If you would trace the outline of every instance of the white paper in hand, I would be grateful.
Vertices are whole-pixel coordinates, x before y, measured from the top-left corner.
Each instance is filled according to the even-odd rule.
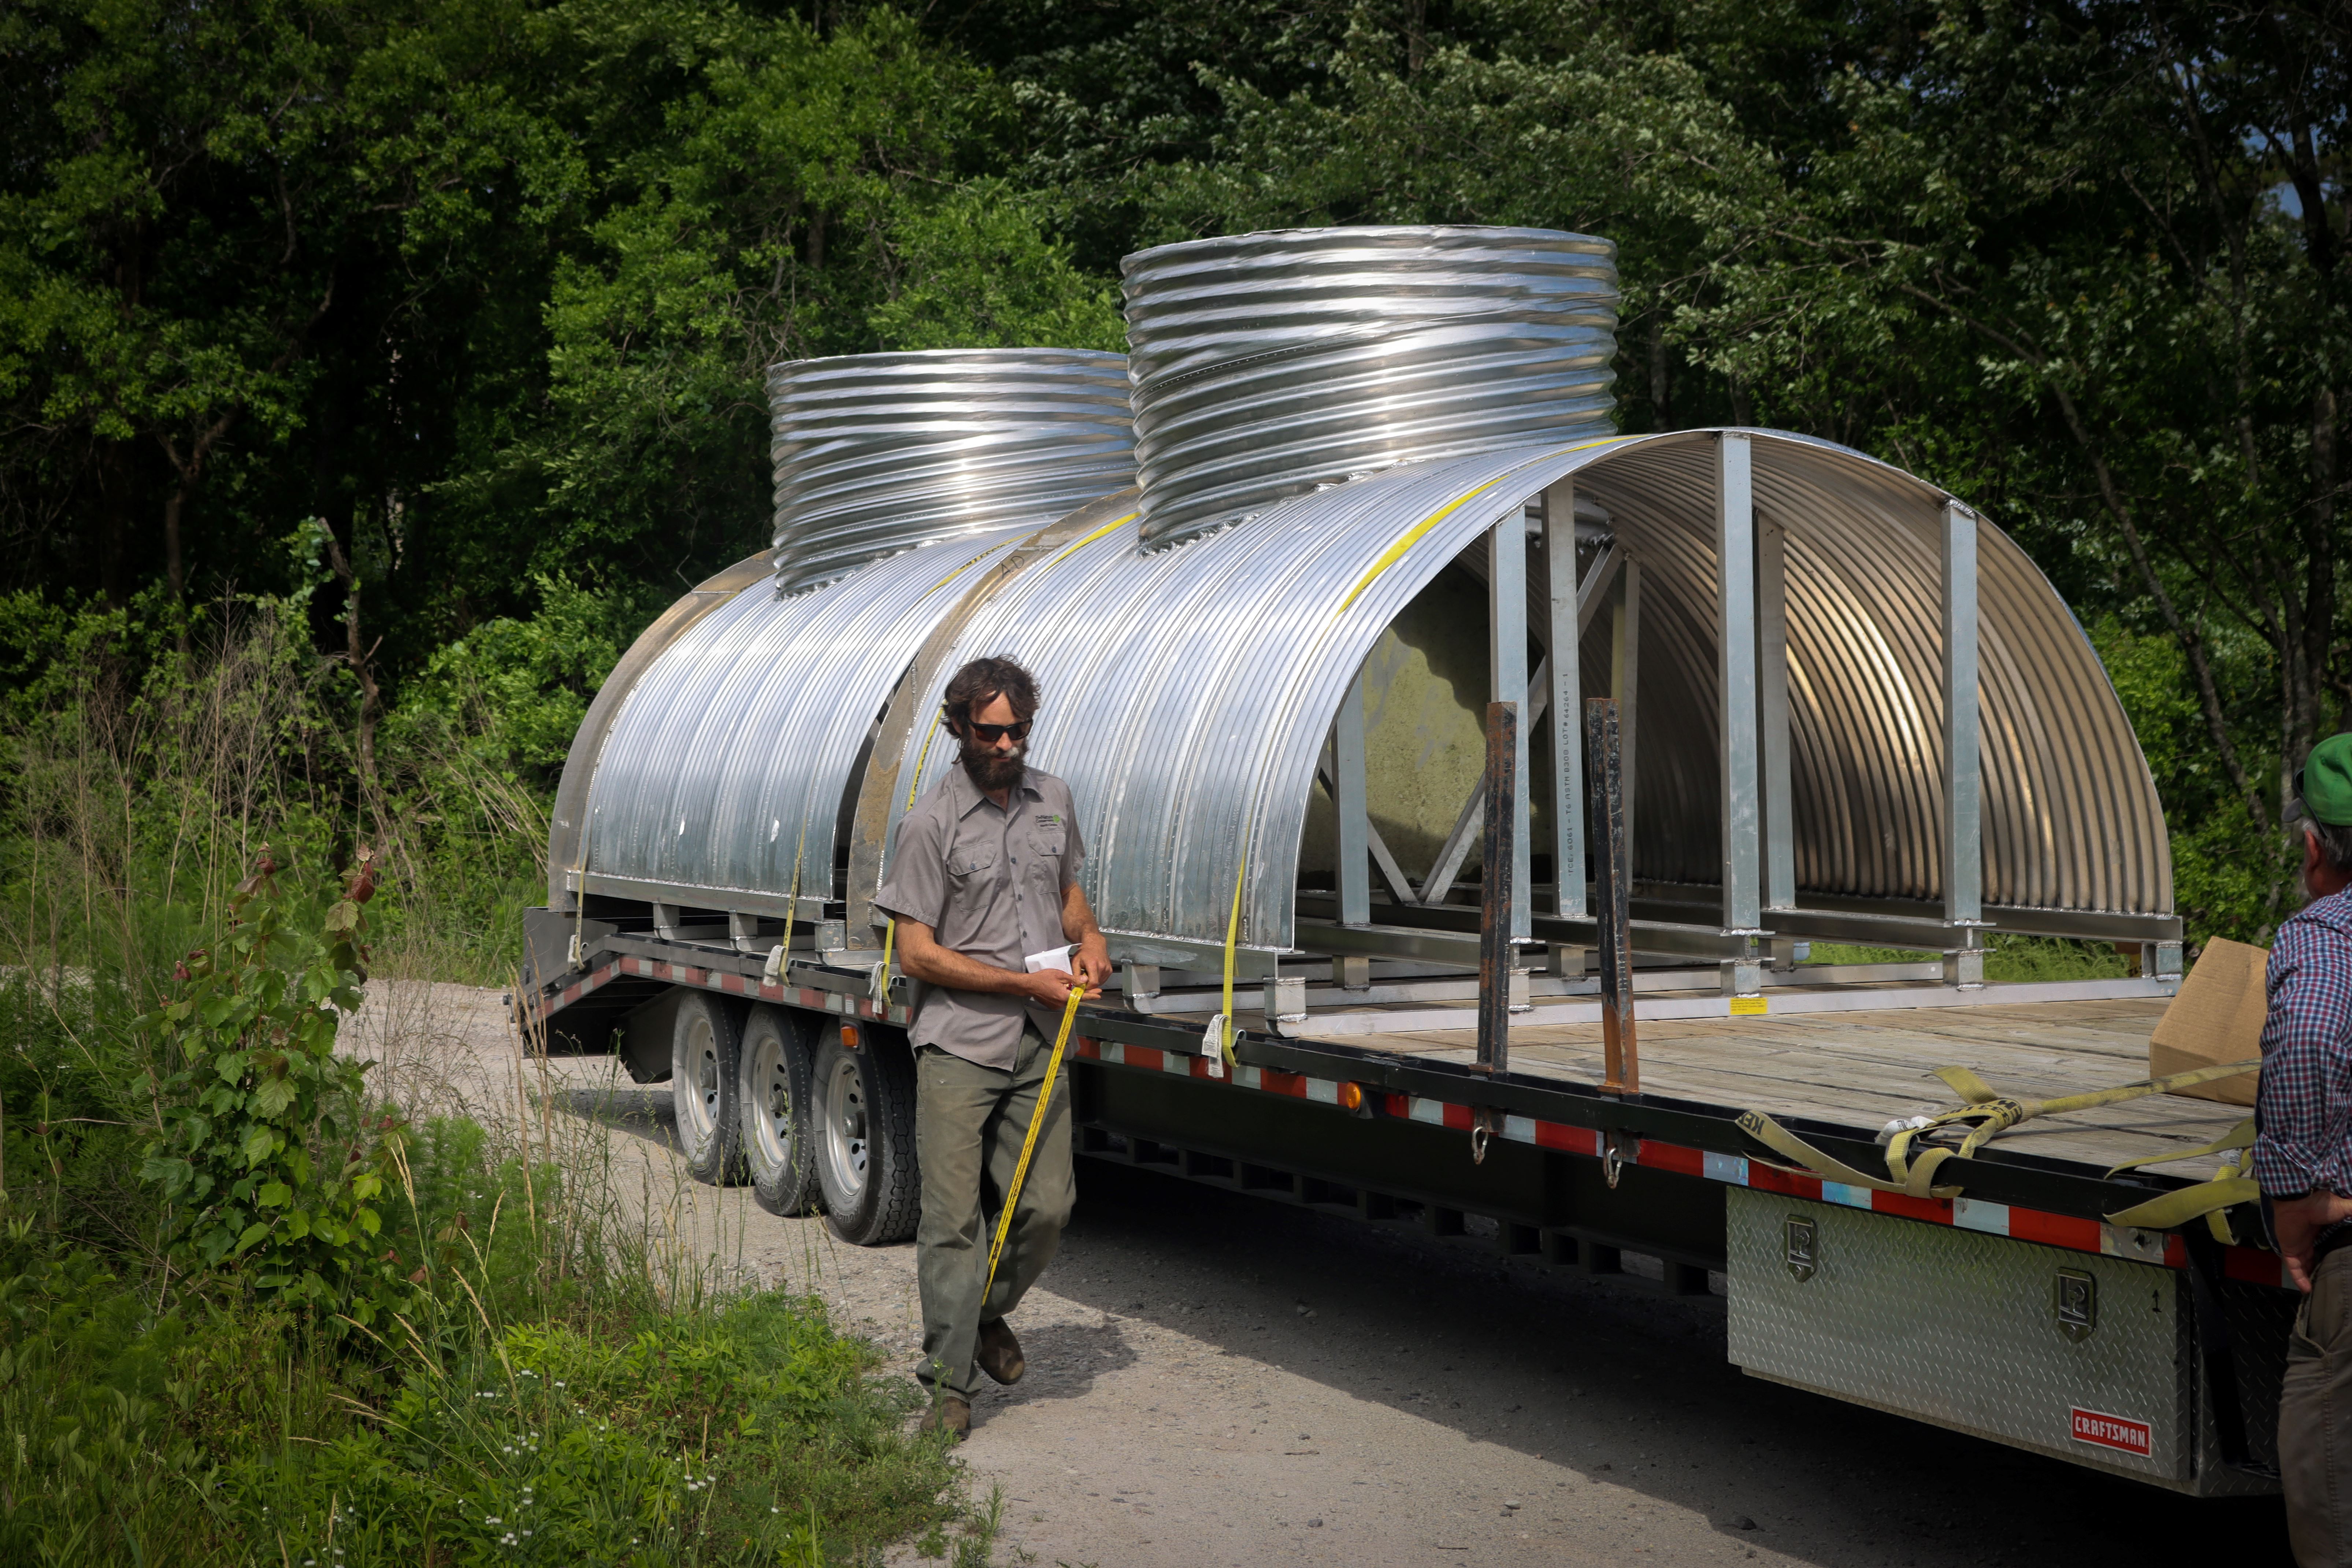
[[[1074,950],[1074,945],[1065,945],[1025,956],[1024,963],[1028,973],[1037,973],[1051,969],[1071,973],[1071,955]]]

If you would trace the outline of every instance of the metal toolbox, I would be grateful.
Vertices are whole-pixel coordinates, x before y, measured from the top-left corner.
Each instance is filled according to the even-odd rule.
[[[2120,1257],[2095,1255],[1736,1187],[1727,1191],[1728,1359],[1753,1374],[2081,1464],[2204,1495],[2274,1489],[2252,1475],[2222,1465],[2202,1413],[2189,1293],[2179,1271]],[[2266,1400],[2248,1413],[2250,1428],[2274,1423],[2275,1377]]]

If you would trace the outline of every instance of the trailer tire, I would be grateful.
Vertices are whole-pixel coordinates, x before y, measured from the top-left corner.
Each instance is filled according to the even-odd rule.
[[[741,1179],[743,1166],[738,1111],[740,1033],[736,1011],[717,996],[690,991],[677,1004],[672,1033],[672,1092],[677,1145],[686,1170],[698,1181],[717,1185]]]
[[[919,1216],[919,1181],[914,1133],[916,1091],[911,1057],[902,1038],[869,1028],[861,1030],[855,1049],[826,1030],[815,1056],[811,1107],[812,1151],[832,1230],[844,1240],[861,1246],[878,1246],[912,1237]]]
[[[755,1005],[747,1017],[740,1047],[740,1075],[738,1100],[742,1150],[757,1203],[771,1213],[789,1216],[809,1215],[818,1207],[819,1191],[811,1144],[810,1118],[814,1027],[805,1016],[768,1005]]]

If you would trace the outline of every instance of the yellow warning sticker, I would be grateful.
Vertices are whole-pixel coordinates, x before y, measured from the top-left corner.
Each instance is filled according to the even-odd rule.
[[[1761,995],[1752,996],[1734,996],[1728,1000],[1729,1016],[1762,1016],[1768,1013],[1767,999]]]

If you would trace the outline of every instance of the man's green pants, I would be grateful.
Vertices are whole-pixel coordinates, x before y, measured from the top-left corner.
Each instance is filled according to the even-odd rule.
[[[993,1282],[982,1301],[989,1252],[1003,1194],[1012,1183],[1051,1052],[1050,1044],[1024,1028],[1011,1073],[981,1067],[929,1045],[918,1050],[917,1142],[922,1185],[917,1264],[925,1333],[919,1379],[940,1391],[971,1398],[976,1388],[975,1345],[979,1325],[1011,1312],[1055,1253],[1074,1200],[1066,1071],[1057,1080]]]

